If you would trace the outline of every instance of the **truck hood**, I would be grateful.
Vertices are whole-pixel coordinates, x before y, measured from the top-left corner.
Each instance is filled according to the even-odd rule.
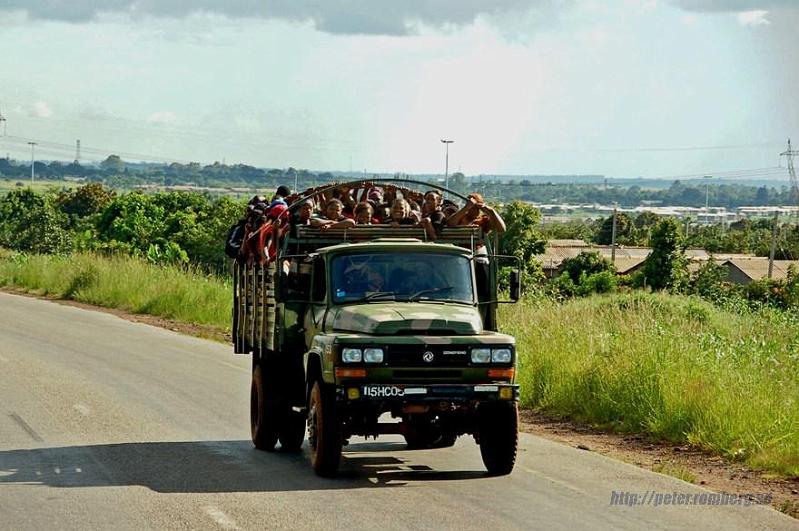
[[[428,333],[446,335],[474,335],[482,333],[482,321],[476,308],[462,305],[429,302],[421,303],[406,303],[392,302],[390,303],[349,305],[336,309],[328,318],[334,330],[379,335],[412,334]]]

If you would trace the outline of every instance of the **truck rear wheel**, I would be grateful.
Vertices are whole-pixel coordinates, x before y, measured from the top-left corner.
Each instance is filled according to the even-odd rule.
[[[482,459],[490,475],[508,475],[513,469],[517,453],[518,441],[518,405],[514,402],[483,403],[477,411],[478,417],[479,441]]]
[[[276,392],[274,383],[269,375],[265,374],[259,362],[253,372],[251,391],[250,414],[252,440],[257,450],[272,451],[277,443],[280,423],[278,402],[275,398]]]
[[[336,412],[335,395],[317,380],[314,384],[310,394],[307,423],[308,428],[311,463],[316,473],[321,476],[331,477],[336,475],[340,462],[342,447],[341,426]]]
[[[287,407],[279,431],[279,440],[283,451],[296,452],[300,451],[303,442],[305,438],[306,428],[306,417],[303,415]]]

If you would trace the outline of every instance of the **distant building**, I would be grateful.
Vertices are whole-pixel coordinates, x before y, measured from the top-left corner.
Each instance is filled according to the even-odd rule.
[[[731,282],[738,284],[747,284],[755,280],[760,280],[768,277],[769,260],[765,257],[746,257],[726,260],[722,265],[727,269],[727,279]],[[772,278],[776,280],[783,279],[787,277],[789,267],[792,265],[799,268],[799,261],[791,260],[775,260],[773,265]]]
[[[541,264],[546,278],[553,278],[559,275],[563,270],[562,264],[566,259],[575,257],[584,252],[596,252],[610,261],[613,255],[612,246],[590,244],[582,240],[566,239],[555,239],[547,242],[544,253],[534,256]],[[645,247],[623,246],[617,246],[614,264],[618,275],[625,275],[633,273],[640,269],[651,252],[651,248]],[[716,262],[720,263],[735,259],[743,259],[756,258],[752,255],[728,253],[712,255],[703,249],[686,249],[685,254],[689,262],[689,269],[693,272],[699,269],[700,264],[712,258]]]

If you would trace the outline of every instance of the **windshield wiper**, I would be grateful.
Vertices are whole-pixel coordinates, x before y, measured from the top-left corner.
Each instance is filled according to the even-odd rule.
[[[443,286],[441,287],[431,288],[418,291],[410,295],[407,300],[410,302],[415,300],[422,295],[426,294],[442,292],[446,291],[450,291],[455,288],[452,286]]]
[[[367,301],[385,296],[394,296],[397,294],[393,291],[377,291],[368,294],[357,301],[360,302]]]

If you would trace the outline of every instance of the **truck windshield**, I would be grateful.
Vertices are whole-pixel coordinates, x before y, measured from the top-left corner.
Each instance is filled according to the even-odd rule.
[[[332,289],[333,299],[335,303],[388,300],[417,301],[434,300],[473,303],[473,289],[470,259],[462,255],[438,253],[386,253],[343,254],[332,259]]]

